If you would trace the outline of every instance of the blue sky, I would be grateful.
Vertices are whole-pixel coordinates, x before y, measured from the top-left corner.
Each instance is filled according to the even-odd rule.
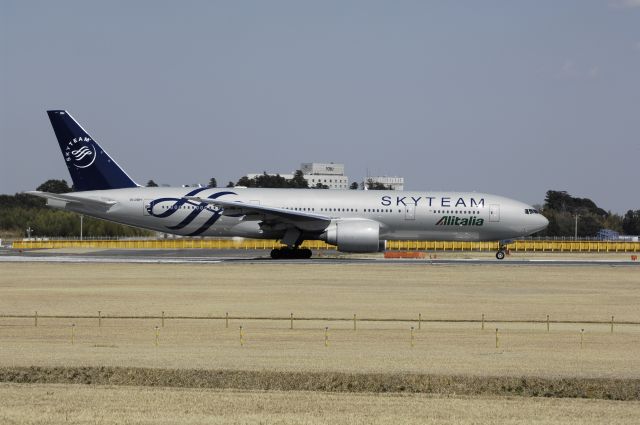
[[[175,185],[206,182],[213,176],[222,184],[253,171],[291,172],[302,162],[342,162],[352,180],[366,175],[404,175],[409,190],[473,190],[500,194],[531,203],[542,203],[547,189],[566,190],[573,195],[592,198],[600,207],[622,213],[640,207],[638,168],[640,156],[640,0],[520,1],[188,1],[182,2],[142,1],[0,1],[0,194],[31,190],[48,178],[69,178],[44,110],[58,108],[68,109],[138,183],[150,180]]]

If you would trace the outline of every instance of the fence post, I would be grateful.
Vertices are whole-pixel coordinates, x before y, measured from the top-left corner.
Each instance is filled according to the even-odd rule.
[[[98,323],[100,329],[101,326],[101,311],[98,311]]]
[[[485,317],[484,313],[482,313],[481,326],[481,330],[484,330],[485,328]]]
[[[328,327],[325,327],[324,340],[324,344],[326,348],[328,345]]]
[[[582,350],[583,346],[583,341],[584,329],[581,329],[580,338],[580,347]]]
[[[546,318],[547,333],[549,333],[550,329],[550,324],[549,315],[547,315]]]
[[[239,327],[240,345],[243,346],[244,344],[244,340],[243,327],[241,326]]]
[[[155,329],[155,346],[158,347],[159,343],[159,328],[156,324]]]
[[[499,330],[497,327],[495,330],[495,345],[496,349],[499,348]]]
[[[413,325],[410,329],[410,337],[411,337],[410,341],[411,347],[414,347],[414,329]]]
[[[610,332],[613,333],[614,329],[614,316],[611,316],[611,325]]]
[[[421,324],[422,320],[421,313],[419,313],[418,322],[418,330],[422,329],[421,328]]]
[[[39,312],[35,311],[34,320],[34,326],[37,327],[38,325],[38,313]]]
[[[71,344],[74,345],[75,333],[75,323],[72,323],[71,328]]]
[[[292,312],[290,315],[290,329],[293,329],[293,324],[294,316]]]
[[[166,312],[162,311],[161,316],[161,326],[164,328],[165,313]]]

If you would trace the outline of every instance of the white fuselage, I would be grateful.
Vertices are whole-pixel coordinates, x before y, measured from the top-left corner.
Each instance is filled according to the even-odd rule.
[[[229,216],[214,206],[187,200],[184,196],[193,196],[246,203],[303,212],[336,220],[353,219],[368,219],[380,223],[380,239],[395,240],[461,240],[468,241],[503,240],[529,235],[545,228],[548,222],[541,214],[528,214],[531,207],[521,202],[495,195],[471,192],[438,192],[295,189],[217,188],[184,188],[137,187],[133,188],[78,192],[72,193],[76,197],[105,201],[115,201],[111,208],[100,208],[95,206],[49,202],[51,206],[64,208],[88,215],[116,222],[167,233],[188,236],[235,236],[251,238],[282,238],[284,231],[276,228],[264,228],[256,216]],[[304,239],[319,239],[321,231],[316,234],[306,234]]]

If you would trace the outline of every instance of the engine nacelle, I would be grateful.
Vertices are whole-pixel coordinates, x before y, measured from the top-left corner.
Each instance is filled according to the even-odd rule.
[[[339,251],[344,252],[377,252],[384,249],[384,241],[380,241],[379,236],[379,223],[375,221],[363,219],[343,219],[332,222],[322,235],[321,239],[332,245],[336,245]]]

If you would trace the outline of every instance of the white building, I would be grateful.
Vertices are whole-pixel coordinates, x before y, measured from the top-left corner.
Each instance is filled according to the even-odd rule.
[[[306,175],[333,175],[344,176],[344,171],[345,169],[344,164],[328,163],[302,163],[300,166],[300,170]]]
[[[300,169],[303,173],[305,178],[308,182],[310,187],[315,187],[318,183],[327,186],[331,189],[349,189],[349,179],[344,173],[344,164],[326,163],[302,163]]]
[[[348,176],[344,175],[344,164],[326,163],[304,163],[300,165],[300,169],[303,173],[305,179],[308,183],[309,187],[314,187],[320,184],[327,186],[330,189],[349,189],[349,180]],[[280,176],[286,179],[293,179],[293,173],[289,174],[280,174]],[[247,178],[253,178],[262,174],[251,173],[253,174],[247,174]],[[278,173],[267,173],[270,175],[275,175]]]
[[[373,176],[371,177],[366,177],[364,180],[365,184],[368,182],[379,183],[391,188],[393,190],[404,190],[404,178],[395,176]]]

